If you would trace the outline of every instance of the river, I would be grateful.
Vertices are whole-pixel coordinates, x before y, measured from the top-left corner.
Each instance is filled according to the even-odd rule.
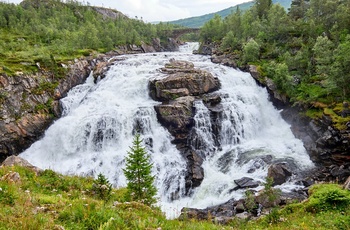
[[[180,52],[128,55],[120,56],[108,72],[106,77],[95,84],[91,75],[84,84],[72,89],[66,98],[62,99],[61,103],[64,110],[62,118],[56,121],[46,132],[43,138],[35,143],[20,155],[34,165],[44,169],[50,169],[65,174],[96,176],[100,173],[104,174],[116,188],[126,186],[126,180],[122,170],[125,164],[124,159],[131,145],[135,131],[141,127],[145,144],[154,165],[153,172],[156,177],[156,186],[158,190],[158,203],[169,219],[179,216],[182,207],[203,208],[225,202],[231,198],[242,198],[243,191],[231,191],[235,185],[234,180],[247,176],[263,183],[267,174],[267,165],[262,159],[267,156],[271,157],[276,161],[292,161],[298,171],[313,166],[303,146],[302,142],[294,137],[288,124],[284,121],[268,99],[268,94],[265,89],[258,86],[249,74],[211,62],[208,56],[193,55],[192,51],[198,44],[190,43],[180,48]],[[222,86],[219,91],[222,96],[222,105],[224,109],[220,117],[221,128],[216,144],[212,133],[208,109],[199,101],[195,102],[196,114],[195,118],[196,130],[201,147],[197,149],[206,159],[203,163],[205,177],[200,187],[194,189],[192,197],[185,196],[185,177],[186,163],[177,149],[171,142],[172,137],[166,129],[158,123],[154,106],[158,103],[149,97],[148,85],[149,79],[165,77],[159,70],[172,58],[193,62],[196,68],[207,70],[219,78]],[[278,187],[284,190],[289,190],[297,187],[292,180]],[[172,202],[171,195],[176,192],[180,194],[180,198]]]

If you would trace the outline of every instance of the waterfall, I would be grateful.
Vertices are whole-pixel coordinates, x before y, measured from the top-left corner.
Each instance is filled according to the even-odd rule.
[[[281,117],[279,113],[268,100],[268,95],[265,89],[258,87],[250,75],[227,67],[211,63],[209,57],[191,54],[191,50],[198,45],[191,43],[181,48],[181,52],[131,55],[122,56],[111,68],[105,78],[94,84],[92,76],[83,84],[72,89],[66,98],[62,99],[63,117],[58,120],[46,131],[45,136],[20,155],[34,165],[44,169],[51,169],[61,173],[95,176],[102,172],[116,188],[126,186],[126,180],[123,174],[124,160],[136,132],[140,132],[142,139],[154,165],[153,172],[156,177],[156,187],[158,188],[159,204],[169,218],[176,217],[182,207],[191,207],[202,208],[224,202],[233,197],[238,198],[242,196],[242,192],[232,192],[231,189],[235,186],[233,180],[248,176],[262,182],[267,174],[267,168],[263,157],[293,161],[299,169],[313,166],[300,140],[296,139],[291,132],[289,126]],[[195,102],[195,137],[190,144],[204,156],[203,166],[205,177],[200,187],[196,188],[190,198],[185,196],[186,163],[180,153],[171,142],[173,138],[167,130],[158,123],[154,107],[157,103],[150,98],[148,92],[148,83],[150,79],[164,77],[158,70],[172,58],[194,62],[195,67],[207,70],[220,79],[222,87],[219,91],[221,98],[221,109],[217,113],[215,124],[218,130],[213,130],[214,123],[208,108],[199,100]],[[287,190],[295,185],[286,183],[280,187]]]

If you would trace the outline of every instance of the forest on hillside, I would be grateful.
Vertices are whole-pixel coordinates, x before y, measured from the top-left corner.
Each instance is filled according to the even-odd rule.
[[[169,32],[174,26],[169,24],[162,23],[155,25],[149,23],[145,23],[141,20],[137,19],[131,19],[116,10],[93,7],[89,5],[84,5],[80,2],[75,0],[64,1],[58,0],[24,0],[19,5],[0,2],[0,72],[4,72],[11,75],[16,71],[30,71],[30,65],[37,60],[41,60],[41,62],[50,62],[54,56],[55,60],[66,59],[72,59],[77,56],[88,55],[93,51],[106,52],[115,49],[118,45],[134,44],[139,45],[142,41],[146,43],[150,43],[152,38],[166,39]]]
[[[280,4],[272,4],[272,0],[256,0],[254,6],[249,10],[243,13],[239,8],[225,19],[221,19],[218,15],[204,25],[201,31],[201,41],[219,44],[221,52],[233,54],[239,57],[238,64],[242,66],[249,64],[256,64],[262,75],[272,79],[277,86],[280,92],[288,96],[292,102],[302,104],[310,109],[309,114],[320,115],[326,107],[333,105],[335,111],[338,103],[350,100],[350,0],[294,0],[288,13]]]

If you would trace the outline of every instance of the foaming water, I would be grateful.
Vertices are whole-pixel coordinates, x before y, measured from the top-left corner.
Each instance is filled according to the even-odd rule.
[[[64,116],[55,122],[46,132],[44,137],[20,155],[39,168],[49,168],[64,174],[95,175],[103,172],[116,187],[126,186],[126,180],[122,170],[125,164],[124,159],[131,145],[135,132],[140,131],[146,147],[154,164],[153,172],[156,177],[156,185],[158,189],[159,203],[168,218],[175,218],[183,207],[203,208],[224,202],[233,197],[239,198],[243,195],[240,191],[231,192],[235,185],[233,180],[247,176],[263,182],[267,174],[267,165],[262,159],[267,156],[276,159],[293,161],[298,170],[313,166],[300,140],[294,138],[288,125],[268,100],[266,89],[258,87],[250,75],[227,67],[211,63],[208,57],[190,54],[199,44],[189,43],[178,52],[121,56],[122,61],[117,61],[108,72],[106,78],[94,85],[92,75],[87,79],[86,83],[76,87],[70,91],[67,97],[61,100]],[[203,165],[205,177],[200,187],[196,188],[190,198],[185,196],[185,178],[186,163],[175,146],[171,143],[172,137],[167,130],[158,123],[154,107],[157,103],[150,98],[148,92],[148,83],[150,79],[164,77],[157,70],[172,58],[194,62],[196,68],[206,69],[220,79],[222,86],[220,90],[222,108],[218,115],[216,122],[220,128],[214,135],[209,109],[200,101],[196,101],[194,105],[196,110],[195,121],[196,139],[192,140],[193,149],[197,150],[205,159]],[[282,189],[295,188],[293,184],[286,184]],[[176,197],[180,198],[172,201]]]

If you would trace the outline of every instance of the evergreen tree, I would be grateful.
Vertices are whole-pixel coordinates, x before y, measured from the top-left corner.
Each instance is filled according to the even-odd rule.
[[[153,183],[155,177],[151,175],[152,165],[150,161],[150,157],[147,153],[144,147],[141,146],[142,140],[138,133],[133,140],[133,147],[131,147],[126,158],[126,168],[123,170],[127,180],[128,181],[127,186],[127,196],[132,200],[136,201],[140,201],[148,205],[152,205],[156,201],[154,197],[157,191]]]
[[[272,0],[255,0],[255,4],[256,10],[257,13],[259,18],[263,18],[266,17],[267,14],[272,5]]]

